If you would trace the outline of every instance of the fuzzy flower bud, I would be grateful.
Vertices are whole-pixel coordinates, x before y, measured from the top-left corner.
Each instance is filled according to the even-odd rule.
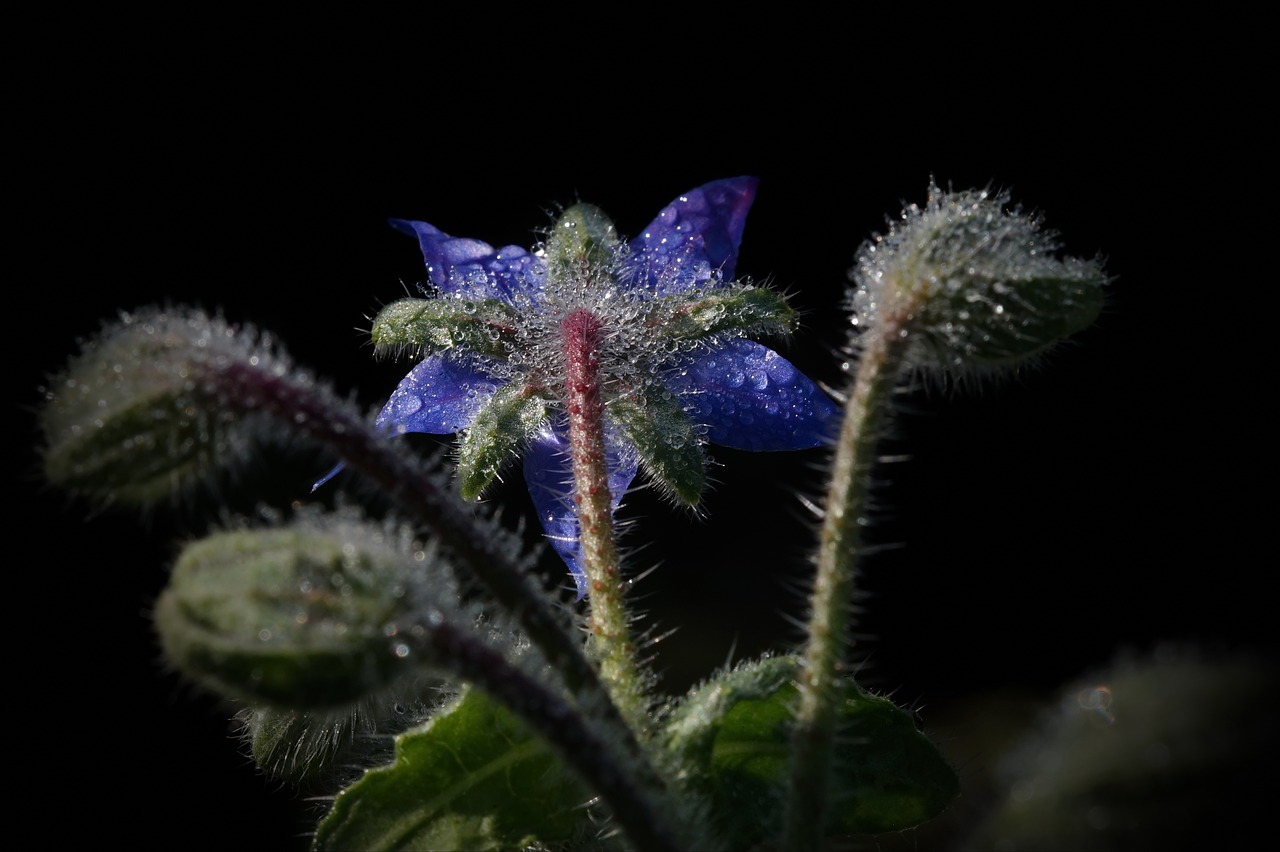
[[[124,315],[87,344],[47,392],[41,419],[45,443],[45,473],[51,482],[77,492],[139,505],[152,502],[214,467],[242,457],[248,444],[240,417],[217,401],[219,390],[212,374],[230,362],[252,363],[260,368],[288,371],[289,365],[253,334],[238,333],[223,321],[200,314],[152,310]]]
[[[423,571],[432,554],[414,551],[405,538],[353,518],[305,517],[286,528],[221,532],[190,545],[181,553],[168,586],[156,605],[156,623],[167,659],[184,673],[220,693],[255,703],[300,709],[351,704],[391,685],[426,661],[418,659],[415,625],[444,621],[435,599],[454,599],[439,570]],[[432,591],[424,589],[424,575],[432,576]]]
[[[1015,365],[1041,353],[1092,324],[1104,304],[1105,275],[1098,260],[1056,259],[1059,244],[1054,233],[1043,230],[1039,218],[1008,207],[1009,195],[987,191],[944,192],[931,185],[926,207],[909,206],[888,231],[862,246],[850,275],[855,285],[851,298],[855,333],[863,333],[887,320],[913,339],[904,361],[910,367],[961,373]]]

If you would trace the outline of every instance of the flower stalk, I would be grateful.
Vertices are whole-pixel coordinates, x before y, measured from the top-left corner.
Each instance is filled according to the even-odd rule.
[[[851,274],[855,284],[850,296],[858,364],[834,458],[820,538],[808,633],[792,739],[791,774],[785,823],[785,848],[804,850],[821,848],[825,834],[839,702],[837,683],[843,673],[850,607],[852,603],[877,446],[892,414],[891,397],[902,374],[913,370],[956,377],[985,376],[1032,361],[1073,333],[1090,326],[1101,309],[1106,278],[1098,262],[1056,258],[1057,240],[1036,218],[1008,206],[1008,195],[979,191],[949,193],[932,186],[926,207],[910,206],[888,232],[863,245]]]
[[[603,326],[599,318],[587,309],[576,309],[562,320],[569,444],[571,449],[575,500],[579,523],[581,563],[590,591],[590,636],[601,667],[601,677],[624,715],[643,728],[647,708],[641,678],[635,658],[624,597],[626,584],[621,577],[612,513],[613,499],[609,488],[604,427],[604,412],[600,384],[599,356]]]
[[[848,612],[856,590],[857,568],[878,441],[891,415],[890,397],[896,387],[909,337],[905,332],[910,313],[901,311],[882,318],[882,324],[865,340],[835,453],[820,534],[815,584],[812,591],[809,637],[798,678],[800,696],[792,738],[791,776],[784,848],[803,850],[822,848],[834,744],[846,647],[850,643]]]

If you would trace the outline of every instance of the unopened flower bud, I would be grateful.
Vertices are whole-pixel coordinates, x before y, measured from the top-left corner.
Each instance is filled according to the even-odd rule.
[[[252,703],[301,709],[351,704],[393,684],[415,664],[413,627],[435,611],[422,600],[424,564],[380,529],[368,523],[349,519],[305,518],[286,528],[222,532],[186,546],[175,567],[168,587],[156,604],[156,623],[167,659],[184,673],[220,693]],[[431,571],[433,580],[443,572]]]
[[[860,333],[888,320],[913,340],[906,358],[907,366],[953,372],[1008,366],[1032,358],[1094,322],[1104,303],[1103,287],[1107,279],[1098,261],[1055,257],[1060,247],[1054,234],[1043,229],[1038,218],[1009,207],[1007,194],[984,191],[942,192],[935,186],[924,209],[911,205],[886,233],[862,246],[850,275],[856,285],[851,296],[854,328]]]
[[[73,491],[121,502],[143,504],[159,499],[211,469],[241,457],[247,445],[240,412],[218,403],[219,387],[213,374],[232,361],[289,368],[251,333],[240,333],[222,321],[202,314],[153,310],[124,315],[85,347],[48,389],[41,420],[45,443],[45,474],[51,482]]]

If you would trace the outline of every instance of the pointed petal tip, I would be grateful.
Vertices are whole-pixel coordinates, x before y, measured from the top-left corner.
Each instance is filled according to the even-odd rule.
[[[340,463],[313,484],[310,493],[314,493],[328,482],[344,469],[346,463]]]

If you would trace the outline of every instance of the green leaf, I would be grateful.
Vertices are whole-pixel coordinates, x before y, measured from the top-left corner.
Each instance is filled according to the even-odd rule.
[[[507,344],[512,338],[516,316],[512,307],[498,300],[444,296],[433,299],[405,298],[384,307],[375,319],[370,333],[378,354],[409,347],[417,347],[430,352],[459,348],[502,360],[508,357]]]
[[[592,830],[584,804],[591,798],[542,740],[528,730],[524,724],[477,689],[469,689],[456,704],[433,717],[424,727],[397,737],[395,763],[369,772],[337,796],[332,810],[320,824],[313,845],[318,850],[357,849],[401,850],[422,849],[510,849],[570,843]]]
[[[547,419],[547,400],[539,393],[527,386],[513,383],[500,387],[478,412],[473,423],[464,434],[459,448],[458,473],[462,496],[471,501],[478,500],[483,492],[497,477],[503,464],[516,455]]]
[[[703,684],[672,714],[666,730],[668,751],[687,769],[689,785],[710,799],[729,847],[755,844],[780,835],[790,761],[789,740],[797,692],[793,683],[798,670],[795,658],[779,657],[753,662]],[[864,692],[851,678],[842,682],[843,695],[833,773],[829,835],[882,833],[918,825],[941,811],[959,790],[957,776],[931,741],[915,729],[913,717],[887,699]]]
[[[705,460],[691,422],[676,397],[660,386],[651,386],[644,393],[643,404],[638,404],[632,397],[620,397],[610,401],[608,411],[627,439],[637,450],[649,476],[668,493],[686,505],[695,505],[700,499],[706,484]]]

